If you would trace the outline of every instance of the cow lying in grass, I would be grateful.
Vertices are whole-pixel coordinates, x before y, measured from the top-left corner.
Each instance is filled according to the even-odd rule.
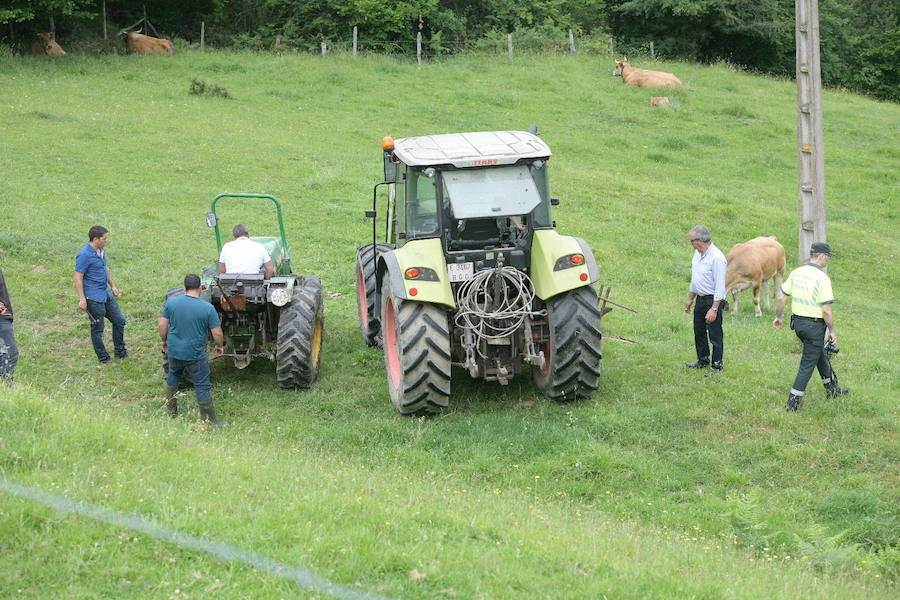
[[[129,54],[136,53],[155,54],[153,53],[174,54],[175,50],[172,42],[166,39],[162,39],[149,36],[133,31],[124,32],[126,49]]]
[[[617,62],[614,70],[613,75],[622,77],[625,84],[646,88],[652,88],[670,86],[681,86],[682,82],[674,75],[670,73],[640,69],[630,66],[625,59]]]
[[[34,55],[65,55],[66,53],[55,40],[53,34],[49,32],[36,33],[36,37],[32,43],[31,52]]]
[[[733,298],[732,313],[738,313],[738,295],[741,291],[753,287],[753,300],[757,317],[762,315],[760,307],[760,288],[767,288],[768,280],[774,278],[775,287],[774,291],[776,294],[784,279],[785,259],[785,251],[775,236],[755,238],[747,242],[736,244],[727,254],[726,293],[731,293]],[[764,290],[767,310],[771,307],[768,289]]]

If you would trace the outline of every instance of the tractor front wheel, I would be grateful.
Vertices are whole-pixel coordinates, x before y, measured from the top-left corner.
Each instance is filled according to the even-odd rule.
[[[356,256],[356,283],[358,312],[361,334],[367,346],[379,346],[380,325],[376,311],[376,264],[377,256],[393,249],[392,245],[384,243],[367,244],[358,248]]]
[[[596,293],[591,286],[584,286],[560,294],[547,301],[548,320],[550,332],[549,340],[541,345],[545,361],[543,367],[533,366],[533,378],[537,386],[547,398],[553,401],[562,402],[591,397],[597,388],[600,376],[600,361],[602,357],[600,319]]]
[[[317,379],[324,329],[324,316],[322,286],[319,277],[304,277],[300,283],[294,287],[291,302],[281,309],[278,325],[276,349],[276,379],[283,388],[308,388]]]
[[[449,405],[451,367],[450,342],[447,311],[438,304],[402,299],[394,296],[389,282],[383,282],[381,311],[384,353],[390,397],[397,411],[404,415],[426,415],[439,413]]]

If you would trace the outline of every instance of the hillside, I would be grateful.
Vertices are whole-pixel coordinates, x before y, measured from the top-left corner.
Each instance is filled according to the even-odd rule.
[[[900,313],[892,300],[897,283],[900,108],[839,91],[825,93],[826,185],[839,344],[835,367],[852,395],[827,402],[814,376],[805,409],[792,415],[782,409],[800,357],[793,332],[771,330],[772,310],[756,320],[745,292],[740,315],[725,317],[726,371],[711,382],[680,366],[693,358],[690,318],[681,311],[690,274],[689,227],[706,223],[723,250],[757,235],[778,235],[793,266],[797,257],[795,91],[791,82],[741,73],[725,65],[639,64],[675,72],[685,84],[666,109],[649,107],[647,91],[624,87],[608,63],[585,57],[460,58],[418,67],[385,58],[274,56],[226,53],[182,53],[171,58],[68,56],[61,61],[0,57],[0,245],[21,354],[15,389],[0,391],[0,571],[0,590],[21,590],[20,597],[110,597],[127,592],[152,597],[283,597],[296,595],[295,583],[89,518],[57,515],[48,505],[9,494],[9,482],[144,518],[153,523],[309,569],[333,582],[391,597],[892,598],[898,571],[898,374],[891,352],[900,338]],[[617,309],[604,318],[604,329],[639,343],[606,342],[600,391],[590,402],[557,405],[546,402],[526,376],[507,386],[473,381],[454,371],[450,414],[428,420],[399,418],[389,403],[381,354],[362,345],[357,324],[352,256],[372,231],[363,214],[381,177],[381,136],[525,128],[534,122],[555,154],[549,164],[558,230],[589,241],[614,300],[639,309],[637,316]],[[227,431],[197,429],[192,396],[181,401],[193,410],[175,421],[163,418],[156,320],[166,290],[215,259],[215,241],[203,218],[213,196],[222,191],[271,193],[283,200],[295,271],[322,277],[326,291],[326,335],[320,383],[305,393],[282,391],[263,361],[243,371],[215,364],[213,392]],[[97,222],[110,228],[109,256],[128,321],[129,360],[111,369],[96,368],[84,315],[78,312],[71,281],[74,255]],[[236,207],[222,211],[224,220],[243,220],[254,234],[274,228],[268,211]],[[188,94],[194,78],[226,88],[232,99]]]

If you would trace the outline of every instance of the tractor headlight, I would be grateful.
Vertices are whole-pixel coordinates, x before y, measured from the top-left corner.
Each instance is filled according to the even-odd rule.
[[[270,297],[271,301],[274,305],[279,307],[283,306],[289,302],[291,298],[291,294],[289,290],[285,288],[277,288],[272,291]]]

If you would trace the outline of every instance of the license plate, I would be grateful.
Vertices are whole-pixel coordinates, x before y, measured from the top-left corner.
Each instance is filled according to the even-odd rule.
[[[474,275],[474,271],[473,262],[466,262],[464,263],[450,263],[447,265],[448,269],[449,282],[459,282],[471,279]]]

